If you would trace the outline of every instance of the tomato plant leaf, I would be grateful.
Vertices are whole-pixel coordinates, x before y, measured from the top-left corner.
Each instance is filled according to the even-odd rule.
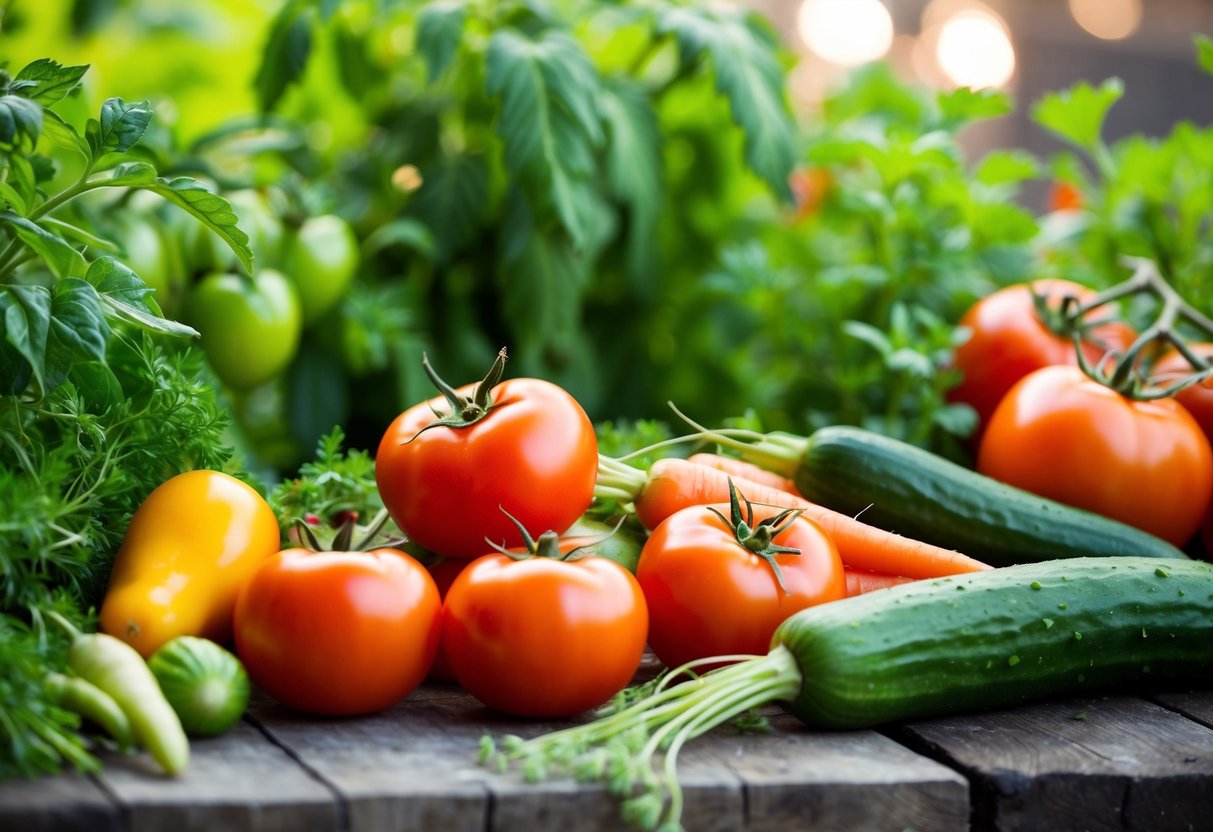
[[[0,287],[0,308],[4,311],[3,321],[5,341],[27,362],[33,377],[41,387],[45,368],[45,353],[52,301],[50,290],[43,286],[7,285]]]
[[[8,94],[0,97],[0,144],[13,145],[25,137],[31,144],[37,141],[43,126],[43,107],[31,99],[18,95]]]
[[[163,317],[160,308],[154,299],[154,293],[130,268],[111,257],[101,257],[91,264],[85,278],[94,289],[107,313],[152,332],[178,336],[198,337],[198,332],[191,327]]]
[[[114,168],[110,177],[105,184],[111,187],[139,187],[148,185],[156,181],[156,170],[151,164],[144,162],[125,162]]]
[[[0,223],[7,223],[23,243],[41,257],[54,275],[59,278],[84,276],[86,266],[83,256],[64,239],[43,227],[34,221],[10,211],[0,211]]]
[[[17,191],[13,186],[6,182],[0,181],[0,201],[15,209],[16,213],[24,216],[29,213],[29,206],[24,196]]]
[[[793,118],[784,93],[783,73],[776,51],[760,28],[763,24],[752,14],[699,6],[680,6],[667,3],[657,8],[656,29],[659,34],[673,36],[679,44],[680,56],[684,66],[710,58],[717,90],[728,99],[733,119],[745,133],[746,162],[781,198],[791,199],[788,178],[795,162],[795,135]]]
[[[81,79],[88,69],[88,65],[64,66],[52,60],[43,58],[34,61],[22,69],[14,80],[33,82],[25,96],[45,107],[56,103],[64,98],[79,85]]]
[[[505,145],[505,164],[537,193],[545,193],[562,225],[579,246],[584,243],[590,230],[585,224],[585,201],[595,167],[594,148],[604,140],[596,104],[599,87],[596,71],[579,44],[564,32],[548,31],[535,41],[512,29],[502,29],[491,37],[486,56],[486,84],[489,94],[501,100],[496,129]]]
[[[349,388],[344,382],[345,369],[340,354],[312,340],[305,339],[287,372],[288,421],[295,439],[306,447],[311,447],[326,433],[346,422],[349,414]]]
[[[1123,84],[1118,78],[1110,78],[1097,88],[1084,81],[1064,91],[1046,95],[1032,108],[1032,117],[1038,124],[1087,151],[1094,151],[1101,145],[1103,125],[1108,111],[1123,96]]]
[[[260,108],[264,114],[272,111],[285,93],[286,89],[301,78],[306,67],[312,46],[312,25],[314,9],[297,0],[293,0],[283,5],[271,23],[261,62],[253,82]]]
[[[88,143],[73,126],[69,124],[51,110],[43,110],[43,133],[57,145],[66,149],[78,152],[87,159],[91,156],[91,149]]]
[[[139,186],[155,193],[188,212],[214,232],[230,247],[248,273],[252,273],[254,256],[248,245],[249,237],[237,224],[238,217],[225,199],[209,190],[196,180],[188,177],[177,177],[171,180],[160,178]]]
[[[439,263],[449,263],[465,245],[469,243],[483,224],[488,212],[490,191],[489,172],[483,159],[478,156],[454,155],[441,157],[422,169],[423,185],[415,194],[409,206],[410,213],[424,222],[434,235],[435,257]]]
[[[382,225],[369,235],[363,243],[362,249],[364,254],[369,256],[394,246],[399,246],[415,252],[427,259],[432,259],[436,245],[434,232],[420,221],[410,218],[397,218]]]
[[[428,79],[431,83],[443,75],[458,51],[463,35],[466,13],[463,2],[449,1],[428,4],[421,12],[416,23],[416,49],[421,55],[426,65]]]
[[[99,297],[93,286],[79,278],[67,278],[56,283],[51,292],[51,315],[48,326],[43,384],[47,390],[57,387],[67,376],[72,365],[77,361],[104,361],[109,333],[109,326],[103,313]]]
[[[106,100],[102,105],[99,120],[90,119],[86,127],[85,137],[95,159],[110,153],[125,153],[142,138],[153,116],[149,101],[143,101],[128,103],[117,97]]]
[[[117,253],[120,249],[116,244],[100,237],[88,230],[75,225],[53,217],[46,216],[39,220],[40,224],[64,238],[70,238],[91,248],[111,253]]]
[[[589,278],[586,258],[580,255],[571,240],[549,235],[531,234],[515,259],[503,263],[499,277],[504,283],[504,314],[519,342],[528,341],[530,347],[561,346],[571,340],[577,325],[580,299]]]
[[[628,230],[629,271],[637,285],[647,283],[646,267],[654,261],[655,228],[662,200],[662,168],[660,133],[656,115],[643,90],[636,84],[622,80],[612,79],[603,86],[600,103],[607,134],[605,169],[607,182],[614,196],[627,204],[631,212],[631,221]]]

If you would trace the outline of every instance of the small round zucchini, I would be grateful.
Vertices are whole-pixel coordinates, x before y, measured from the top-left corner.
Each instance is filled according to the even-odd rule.
[[[249,699],[250,685],[246,670],[236,656],[213,641],[195,636],[179,636],[166,643],[149,658],[148,663],[165,697],[179,717],[186,732],[192,736],[216,736],[229,730],[243,715]]]

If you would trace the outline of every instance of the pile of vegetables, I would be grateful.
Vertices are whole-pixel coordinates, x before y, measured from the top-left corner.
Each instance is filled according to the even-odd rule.
[[[390,709],[428,679],[459,685],[492,709],[524,718],[600,717],[533,740],[485,738],[480,759],[537,778],[556,770],[607,783],[639,827],[679,829],[678,750],[693,737],[777,701],[810,725],[844,729],[1146,680],[1204,685],[1213,678],[1213,463],[1213,325],[1197,268],[1206,244],[1200,194],[1133,189],[1147,180],[1184,180],[1213,134],[1182,127],[1165,140],[1106,145],[1099,134],[1119,87],[1082,85],[1039,102],[1034,117],[1090,158],[1061,154],[1053,167],[1079,204],[1037,219],[1010,199],[1045,167],[1020,153],[992,153],[970,173],[955,142],[962,125],[1007,111],[998,93],[910,91],[877,66],[831,97],[796,166],[794,135],[770,32],[750,16],[667,1],[590,6],[599,29],[525,2],[374,10],[425,39],[407,68],[378,73],[372,38],[330,4],[285,3],[255,86],[264,112],[308,107],[307,48],[313,37],[337,38],[348,83],[367,77],[372,147],[414,118],[423,139],[346,161],[343,175],[310,189],[288,174],[275,189],[201,158],[225,139],[266,141],[281,122],[227,128],[182,150],[155,131],[150,104],[110,98],[87,120],[72,119],[86,67],[39,60],[0,78],[0,647],[0,778],[97,767],[107,754],[144,751],[170,776],[187,767],[191,741],[231,730],[255,687],[289,708],[334,717]],[[674,332],[699,358],[746,338],[754,357],[674,369]],[[628,422],[669,397],[698,417]],[[651,684],[628,690],[647,648],[666,668]],[[710,160],[714,176],[689,171],[678,153]],[[391,97],[394,81],[424,77],[403,100]],[[391,392],[355,402],[347,385]],[[777,207],[770,194],[796,193],[796,210]],[[315,457],[296,466],[303,441],[318,441]],[[620,422],[594,421],[612,401]]]

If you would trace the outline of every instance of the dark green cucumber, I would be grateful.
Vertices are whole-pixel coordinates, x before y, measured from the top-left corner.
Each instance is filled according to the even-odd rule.
[[[793,478],[805,498],[842,513],[860,515],[865,523],[960,552],[997,567],[1051,559],[1096,556],[1186,557],[1181,550],[1155,536],[1115,520],[1050,500],[1001,482],[908,443],[856,427],[832,426],[816,430],[808,439]]]
[[[912,718],[1012,706],[1056,695],[1081,693],[1144,680],[1151,684],[1213,684],[1213,564],[1191,560],[1115,557],[1035,563],[933,581],[922,581],[806,609],[785,621],[776,633],[773,657],[784,647],[802,677],[798,694],[786,704],[789,711],[811,726],[855,728]]]

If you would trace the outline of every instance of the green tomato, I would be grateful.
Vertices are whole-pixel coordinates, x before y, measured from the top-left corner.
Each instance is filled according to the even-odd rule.
[[[186,319],[201,333],[201,344],[215,372],[223,383],[235,389],[250,389],[269,381],[288,366],[297,349],[302,329],[299,302],[291,285],[281,273],[271,269],[264,269],[252,277],[228,272],[216,272],[206,275],[194,288],[188,300]]]
[[[313,322],[335,306],[345,294],[360,266],[360,252],[358,240],[351,226],[338,216],[329,214],[309,218],[297,229],[286,235],[283,252],[283,269],[295,285],[299,295],[305,325]]]
[[[174,638],[156,650],[148,660],[148,665],[166,699],[177,714],[186,733],[191,736],[216,736],[229,730],[244,714],[250,695],[250,684],[246,670],[236,656],[213,641],[188,635]]]

